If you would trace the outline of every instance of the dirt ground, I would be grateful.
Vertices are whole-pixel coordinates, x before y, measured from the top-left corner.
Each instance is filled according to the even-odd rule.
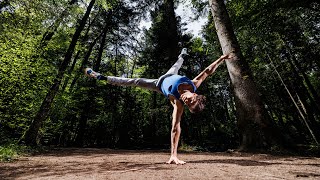
[[[184,165],[165,164],[169,157],[169,151],[139,151],[100,149],[88,148],[82,149],[68,148],[66,149],[57,149],[37,155],[26,157],[21,157],[16,161],[8,163],[0,163],[0,179],[71,179],[75,180],[82,179],[115,179],[119,180],[124,179],[160,179],[164,180],[169,179],[242,179],[266,179],[270,180],[275,179],[320,179],[320,158],[312,157],[290,156],[276,156],[268,154],[228,153],[214,153],[190,152],[180,153],[179,157],[188,163]]]

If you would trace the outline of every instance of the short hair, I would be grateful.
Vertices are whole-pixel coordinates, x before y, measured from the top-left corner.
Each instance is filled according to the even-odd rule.
[[[189,107],[190,112],[193,113],[197,113],[203,111],[205,107],[206,97],[203,95],[199,95],[195,98],[197,99],[196,103],[193,107]]]

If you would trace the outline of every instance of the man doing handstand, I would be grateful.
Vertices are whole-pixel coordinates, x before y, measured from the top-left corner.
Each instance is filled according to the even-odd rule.
[[[205,96],[196,94],[196,90],[207,77],[215,72],[216,68],[226,59],[231,59],[230,55],[224,55],[215,61],[206,68],[197,76],[191,80],[184,76],[178,75],[178,71],[181,67],[183,63],[185,57],[188,56],[186,48],[183,48],[175,64],[163,75],[157,79],[135,78],[128,78],[109,76],[104,76],[97,72],[96,72],[89,68],[85,68],[85,74],[90,77],[100,80],[107,80],[107,82],[113,85],[124,86],[134,86],[143,88],[158,92],[164,94],[170,101],[173,107],[172,119],[171,140],[171,156],[167,163],[169,164],[173,162],[176,164],[185,164],[185,162],[178,159],[177,154],[178,144],[180,136],[181,130],[180,123],[184,108],[184,103],[192,113],[201,112],[204,108]]]

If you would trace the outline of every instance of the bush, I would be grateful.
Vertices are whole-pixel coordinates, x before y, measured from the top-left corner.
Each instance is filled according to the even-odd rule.
[[[25,146],[23,146],[15,144],[10,144],[6,145],[0,146],[0,161],[3,162],[8,162],[12,161],[20,155],[25,153],[26,152],[28,148]]]

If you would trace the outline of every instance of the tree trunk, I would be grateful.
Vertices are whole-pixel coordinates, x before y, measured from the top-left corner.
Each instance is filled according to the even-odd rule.
[[[96,107],[92,105],[95,104],[95,98],[97,93],[96,84],[96,80],[89,82],[90,89],[87,91],[88,97],[88,99],[83,103],[88,105],[84,107],[84,108],[81,115],[77,136],[75,140],[75,145],[79,147],[83,146],[86,129],[88,120],[90,118],[89,114],[94,114],[95,108]],[[97,71],[99,71],[99,68],[101,63],[104,47],[106,41],[107,29],[108,31],[107,25],[106,25],[102,34],[102,40],[101,38],[100,46],[96,62],[94,64],[93,68]],[[88,60],[89,56],[90,55],[86,54],[88,55],[85,60]],[[88,52],[91,54],[92,49]]]
[[[71,0],[68,4],[67,8],[62,12],[58,18],[49,28],[43,35],[42,39],[40,44],[42,48],[43,47],[46,46],[48,42],[52,39],[53,35],[55,34],[57,30],[64,18],[68,15],[69,11],[73,5],[78,1],[76,0]]]
[[[95,1],[96,0],[91,0],[91,1],[87,9],[85,14],[76,29],[76,31],[73,36],[72,40],[66,53],[63,61],[59,68],[59,70],[57,76],[54,81],[54,82],[41,105],[40,109],[36,115],[28,130],[26,132],[23,138],[24,139],[26,144],[29,145],[36,145],[37,143],[37,139],[38,133],[42,123],[47,117],[49,113],[51,106],[53,100],[59,89],[60,84],[66,70],[71,60],[71,58],[78,40],[83,29],[85,25]]]
[[[95,62],[93,67],[95,71],[99,71],[99,70],[101,63],[103,52],[105,45],[106,41],[106,37],[108,30],[108,25],[106,22],[106,27],[105,25],[104,30],[102,34],[102,38],[100,44],[99,52],[97,57],[96,62]]]
[[[72,92],[77,81],[82,74],[83,73],[83,69],[87,66],[89,59],[89,58],[91,54],[93,49],[97,42],[103,34],[103,32],[101,32],[100,35],[95,38],[93,42],[92,41],[86,49],[88,49],[87,53],[86,53],[83,61],[82,62],[78,72],[76,74],[71,83],[69,90],[69,92]],[[70,71],[69,69],[68,74],[71,74],[74,68],[74,66],[76,62],[74,62],[70,68]],[[62,90],[63,92],[65,87],[66,87],[69,80],[70,79],[66,79],[65,85],[63,86]],[[75,57],[74,59],[76,59]]]
[[[294,56],[289,48],[287,48],[288,53],[289,51],[290,58],[292,61],[293,62],[289,61],[289,62],[294,71],[297,75],[297,77],[299,77],[299,81],[300,81],[305,90],[305,93],[308,97],[312,105],[316,112],[319,112],[320,110],[320,98],[312,84],[309,79],[305,72],[303,70],[295,56]],[[300,80],[300,75],[298,75],[300,73],[302,76],[303,80]],[[307,88],[304,87],[304,84],[306,84]],[[309,94],[309,90],[311,94],[310,96]],[[304,82],[304,83],[301,82],[305,81]],[[312,94],[312,98],[311,96]]]
[[[73,60],[72,64],[67,73],[69,76],[65,78],[65,80],[61,89],[61,92],[64,92],[67,86],[70,79],[71,74],[79,57],[81,50],[78,50]]]
[[[89,36],[89,32],[93,23],[94,23],[96,18],[99,15],[96,15],[91,22],[92,23],[89,23],[84,34],[85,34],[81,40],[79,44],[81,46],[85,44],[88,40]],[[74,60],[71,66],[67,72],[68,75],[71,75],[77,62],[79,56],[82,51],[81,49],[76,53],[76,57],[75,55]],[[63,84],[61,92],[64,92],[69,82],[70,78],[70,76],[68,76],[65,80]],[[77,80],[81,74],[77,73],[75,78],[73,79],[76,80]],[[94,41],[96,42],[100,37],[102,33],[99,33],[101,34],[97,37],[96,37]],[[83,66],[81,66],[80,70],[82,73],[83,67]],[[73,86],[69,86],[72,87],[70,93],[72,90]],[[72,83],[74,82],[76,81],[72,81]]]
[[[237,116],[238,125],[241,136],[241,143],[240,150],[246,150],[255,149],[261,147],[266,141],[271,143],[272,139],[271,137],[274,132],[274,126],[271,120],[268,118],[258,91],[254,82],[248,65],[241,53],[239,44],[233,31],[233,28],[223,0],[209,0],[214,21],[220,43],[222,48],[223,54],[227,54],[234,51],[235,58],[231,60],[227,60],[226,62],[234,94]],[[268,138],[266,140],[262,137]]]
[[[298,105],[299,101],[296,101],[293,96],[289,89],[288,89],[286,84],[284,82],[280,74],[277,70],[273,63],[273,62],[269,56],[268,57],[271,63],[282,84],[285,88],[291,99],[298,111],[305,124],[313,138],[317,144],[318,144],[317,140],[312,130],[309,125],[309,123],[308,123],[306,118],[308,114],[307,112],[306,114],[306,111],[301,110],[306,108],[303,108]],[[298,98],[299,100],[299,95],[296,93]],[[300,99],[300,104],[302,104],[301,100]],[[296,92],[298,92],[297,90]]]
[[[169,47],[165,48],[168,50],[168,57],[174,62],[179,54],[178,47],[178,35],[177,22],[174,9],[174,4],[173,0],[166,0],[164,1],[165,13],[165,20],[167,23],[168,28],[167,31],[168,35]]]

